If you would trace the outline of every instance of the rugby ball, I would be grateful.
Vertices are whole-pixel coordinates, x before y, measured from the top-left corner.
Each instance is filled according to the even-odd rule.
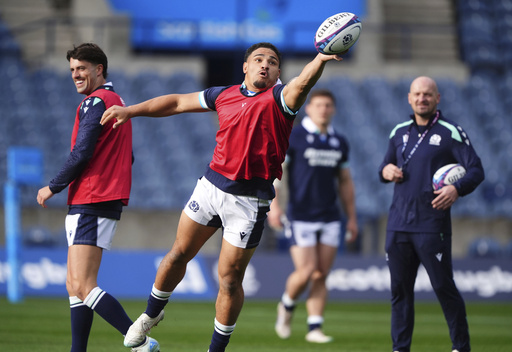
[[[362,24],[359,18],[351,12],[343,12],[329,17],[321,24],[316,33],[315,38],[315,46],[318,52],[329,55],[339,54],[347,50],[355,44],[359,37],[362,29]]]
[[[436,191],[447,185],[451,185],[460,179],[465,176],[466,172],[465,168],[459,164],[453,163],[455,164],[449,164],[442,167],[436,171],[433,177],[432,181],[433,189]]]

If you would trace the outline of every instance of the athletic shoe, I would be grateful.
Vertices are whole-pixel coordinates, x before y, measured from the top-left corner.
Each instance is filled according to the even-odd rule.
[[[139,345],[145,340],[146,336],[150,331],[152,327],[156,326],[164,317],[164,311],[162,310],[157,317],[151,318],[144,312],[130,327],[125,337],[124,342],[125,347],[134,347]]]
[[[451,351],[454,352],[459,352],[459,351],[455,349],[456,350]]]
[[[131,350],[133,352],[160,352],[160,347],[158,342],[154,339],[150,337],[146,337],[146,339],[145,343],[140,346],[136,347],[132,347]]]
[[[279,301],[277,308],[277,317],[275,326],[275,330],[278,336],[282,339],[288,339],[291,334],[291,325],[292,313],[285,308],[283,303]]]
[[[327,336],[323,333],[321,329],[317,328],[318,329],[314,329],[307,333],[305,338],[307,342],[316,343],[328,343],[333,341],[333,339],[331,336]]]

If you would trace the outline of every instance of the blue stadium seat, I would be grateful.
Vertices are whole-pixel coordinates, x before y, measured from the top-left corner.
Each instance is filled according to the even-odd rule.
[[[504,252],[506,256],[508,259],[512,259],[512,239],[506,246]]]
[[[133,77],[132,82],[132,91],[138,101],[141,101],[153,98],[160,95],[167,94],[168,93],[165,87],[165,79],[159,74],[155,71],[145,71],[139,73]]]
[[[17,41],[12,35],[11,32],[5,24],[0,20],[0,57],[11,57],[17,60],[21,59],[21,47]]]
[[[502,250],[501,246],[499,242],[491,238],[486,237],[482,237],[477,239],[470,243],[468,250],[468,255],[472,258],[492,258],[494,259],[502,257]]]
[[[500,49],[496,43],[488,42],[484,42],[483,40],[475,39],[474,41],[472,40],[468,41],[463,44],[464,57],[465,61],[469,64],[472,69],[476,69],[484,67],[493,67],[500,68],[502,63],[502,58],[498,50]]]
[[[193,74],[186,72],[182,72],[178,73],[175,73],[166,77],[165,80],[165,85],[167,93],[189,93],[197,91],[204,89],[198,80]]]
[[[494,26],[493,17],[491,14],[480,12],[474,12],[459,18],[459,27],[462,43],[464,43],[468,40],[485,40],[488,42],[494,40]]]
[[[21,59],[14,57],[10,56],[6,56],[0,55],[0,71],[2,75],[8,79],[13,79],[18,77],[25,78],[26,70],[21,60]]]
[[[476,12],[492,13],[493,5],[489,4],[489,0],[458,0],[457,3],[457,9],[458,13],[462,16]]]
[[[495,27],[493,15],[489,12],[481,12],[473,11],[459,16],[459,35],[460,39],[461,55],[464,61],[468,63],[472,68],[486,66],[498,66],[502,63],[501,58],[498,54],[499,48],[497,38],[495,35]]]
[[[499,16],[505,14],[511,14],[512,12],[512,0],[496,0],[491,2],[495,16]],[[483,2],[486,0],[481,0],[479,1]],[[458,1],[461,2],[465,2],[463,1]]]
[[[51,231],[47,228],[43,226],[34,226],[36,227],[31,227],[23,231],[22,238],[23,236],[23,244],[28,247],[51,247],[55,246],[56,242]]]

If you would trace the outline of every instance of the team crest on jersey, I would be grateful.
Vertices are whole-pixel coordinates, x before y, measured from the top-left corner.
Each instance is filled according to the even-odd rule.
[[[197,212],[200,208],[199,204],[196,201],[192,200],[188,205],[190,209],[194,212]]]
[[[314,141],[314,136],[312,134],[308,134],[306,137],[306,141],[310,144],[312,144]]]
[[[338,138],[334,137],[330,137],[332,138],[329,138],[329,145],[334,148],[338,148],[340,146],[340,142],[339,142]]]
[[[441,141],[441,136],[437,134],[433,134],[435,135],[432,135],[429,141],[429,144],[432,145],[439,146]]]

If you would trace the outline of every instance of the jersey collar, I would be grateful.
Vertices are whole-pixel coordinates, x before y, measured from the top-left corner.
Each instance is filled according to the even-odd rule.
[[[314,123],[309,116],[305,116],[302,120],[301,125],[305,128],[308,133],[315,134],[320,134],[320,130],[318,128]],[[327,134],[330,135],[334,134],[334,129],[330,123],[327,128]]]
[[[263,91],[259,92],[255,92],[248,90],[244,80],[240,87],[240,91],[243,95],[248,96],[254,96],[260,93],[265,92]],[[282,84],[282,82],[278,77],[278,79],[275,85],[274,86],[279,85],[277,84]]]
[[[114,91],[113,85],[112,82],[108,82],[104,84],[95,89],[94,91],[96,91],[100,89],[104,89],[112,91]]]

